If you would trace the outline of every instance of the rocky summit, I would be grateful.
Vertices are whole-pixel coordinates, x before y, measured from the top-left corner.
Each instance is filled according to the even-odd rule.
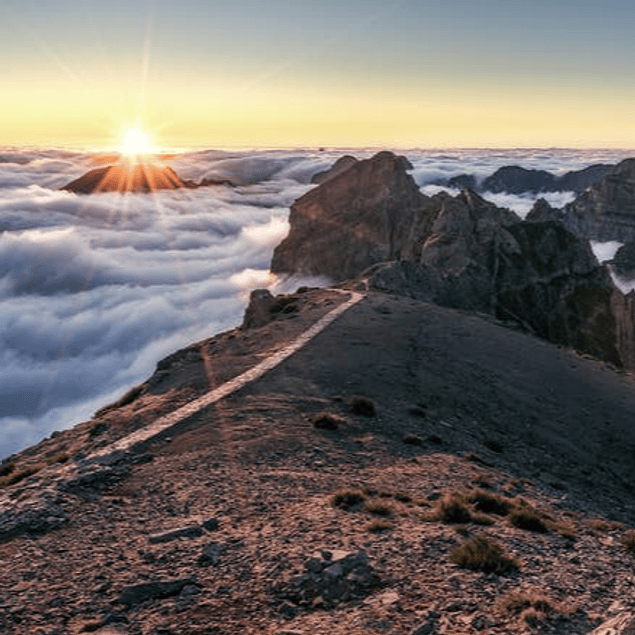
[[[0,632],[10,635],[235,635],[365,635],[379,632],[412,635],[535,634],[632,635],[635,624],[635,489],[633,485],[635,382],[632,375],[603,360],[612,345],[622,363],[612,307],[623,307],[622,337],[628,337],[628,299],[615,294],[606,270],[598,265],[586,244],[555,220],[523,222],[468,190],[457,196],[424,197],[412,189],[407,160],[384,152],[328,178],[294,205],[296,224],[308,240],[304,256],[294,242],[294,221],[280,257],[286,267],[321,263],[311,249],[325,238],[309,229],[311,220],[324,229],[334,218],[353,243],[339,264],[332,249],[324,261],[334,271],[356,273],[335,288],[300,288],[295,293],[275,296],[265,289],[252,292],[242,325],[176,352],[159,362],[153,376],[78,425],[0,462]],[[553,344],[554,334],[576,334],[585,345]],[[341,203],[337,193],[353,208],[368,213],[369,228]],[[472,308],[448,306],[470,288]],[[387,254],[400,259],[381,263],[368,254]]]
[[[201,183],[181,179],[172,168],[145,163],[130,164],[125,162],[92,170],[60,189],[80,194],[93,194],[107,192],[141,192],[146,193],[157,190],[167,190],[183,188],[194,188],[212,185],[232,185],[227,181],[216,181],[204,179]]]

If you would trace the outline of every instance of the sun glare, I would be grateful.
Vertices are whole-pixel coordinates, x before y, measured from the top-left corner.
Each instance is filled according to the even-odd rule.
[[[157,150],[152,144],[148,135],[144,131],[137,127],[133,127],[126,130],[121,143],[120,148],[121,153],[128,156],[154,154]]]

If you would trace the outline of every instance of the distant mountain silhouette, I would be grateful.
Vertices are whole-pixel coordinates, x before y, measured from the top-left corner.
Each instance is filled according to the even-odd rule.
[[[60,189],[82,194],[89,194],[107,192],[148,192],[159,190],[185,188],[191,189],[213,185],[232,185],[230,181],[204,179],[199,183],[181,179],[171,167],[143,163],[132,165],[122,163],[92,170]]]

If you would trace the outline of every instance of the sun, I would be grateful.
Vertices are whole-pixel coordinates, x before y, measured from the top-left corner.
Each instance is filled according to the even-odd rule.
[[[120,152],[128,157],[132,157],[142,155],[155,154],[158,150],[152,143],[148,134],[140,128],[136,126],[127,129],[123,135],[122,141],[119,147]]]

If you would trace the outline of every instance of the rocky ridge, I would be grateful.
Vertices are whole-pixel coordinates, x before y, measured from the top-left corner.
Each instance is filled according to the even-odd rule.
[[[586,240],[577,237],[559,222],[539,220],[556,216],[545,202],[537,206],[527,223],[508,210],[499,208],[468,188],[455,197],[443,192],[430,198],[420,193],[408,172],[408,160],[385,151],[368,160],[358,162],[297,200],[291,208],[289,236],[274,251],[272,272],[326,276],[338,280],[362,278],[367,288],[400,294],[449,307],[488,313],[555,343],[572,347],[624,368],[635,369],[633,301],[614,286],[608,270],[598,264]]]

